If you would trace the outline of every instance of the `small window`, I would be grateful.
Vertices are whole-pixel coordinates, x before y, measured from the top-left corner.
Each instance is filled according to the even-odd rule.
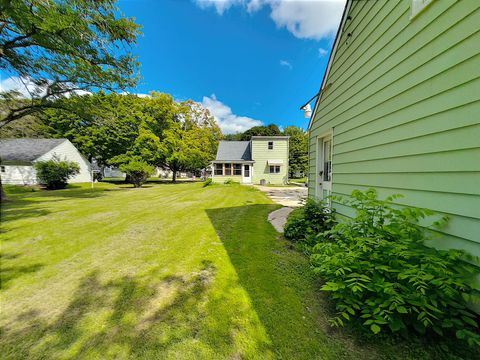
[[[242,165],[240,164],[236,164],[232,165],[234,166],[233,170],[234,174],[232,175],[240,175],[241,177],[242,173]]]
[[[270,166],[269,167],[269,171],[271,174],[280,173],[280,166],[278,165],[272,165]]]
[[[231,176],[232,174],[232,164],[227,164],[226,162],[225,167],[225,176]]]
[[[273,150],[273,141],[269,141],[268,144],[268,148],[269,150]]]
[[[7,172],[6,171],[5,166],[0,166],[0,171],[3,173]]]
[[[216,163],[215,166],[214,174],[216,175],[223,176],[223,164],[220,164]]]

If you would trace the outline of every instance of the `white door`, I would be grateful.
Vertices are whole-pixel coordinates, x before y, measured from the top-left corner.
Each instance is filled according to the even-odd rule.
[[[243,167],[243,183],[251,183],[251,175],[252,169],[251,165],[247,164],[244,164]]]
[[[322,137],[317,138],[317,160],[316,183],[316,197],[319,199],[327,199],[330,205],[329,195],[330,197],[332,190],[332,136],[333,135],[329,134]]]

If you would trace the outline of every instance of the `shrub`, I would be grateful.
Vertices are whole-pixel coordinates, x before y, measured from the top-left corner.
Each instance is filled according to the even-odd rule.
[[[47,189],[52,190],[65,188],[68,183],[68,180],[80,172],[80,166],[75,162],[65,160],[61,160],[57,157],[53,157],[51,160],[35,162],[34,166],[40,183],[45,185]]]
[[[212,178],[208,178],[204,181],[203,186],[204,187],[210,186],[213,182]]]
[[[130,161],[124,164],[120,165],[120,170],[126,173],[129,180],[134,186],[136,188],[141,187],[146,181],[150,175],[154,173],[155,168],[144,161],[136,159],[131,159]]]
[[[339,223],[318,237],[324,240],[315,245],[311,258],[316,271],[327,281],[321,290],[330,292],[338,312],[337,316],[331,320],[333,325],[343,326],[345,321],[355,322],[363,329],[376,334],[382,331],[401,332],[406,333],[411,327],[422,334],[432,330],[441,335],[445,332],[455,332],[458,338],[466,339],[471,344],[480,345],[480,336],[476,331],[478,326],[475,320],[476,315],[467,308],[466,300],[472,301],[477,298],[475,290],[470,285],[475,272],[475,267],[463,261],[467,255],[461,250],[439,250],[425,246],[424,241],[428,239],[426,230],[418,224],[420,220],[434,213],[428,210],[413,208],[394,208],[389,203],[398,196],[388,197],[385,202],[378,200],[375,190],[371,189],[365,192],[354,191],[349,199],[339,199],[345,204],[356,210],[355,218]],[[442,225],[438,222],[432,224],[437,226]],[[442,219],[444,223],[449,219]]]
[[[229,184],[237,184],[239,183],[231,179],[228,179],[224,181],[224,184],[228,185]]]
[[[313,246],[316,240],[316,235],[321,232],[328,230],[335,224],[335,215],[334,210],[330,209],[322,202],[316,201],[312,199],[308,199],[304,207],[291,213],[285,226],[284,232],[284,236],[291,241],[300,242],[304,243],[309,246]]]

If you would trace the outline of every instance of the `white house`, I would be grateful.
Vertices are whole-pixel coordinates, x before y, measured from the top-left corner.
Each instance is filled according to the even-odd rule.
[[[91,181],[91,165],[68,139],[0,139],[0,175],[3,184],[29,185],[33,185],[38,183],[36,172],[33,165],[36,162],[49,160],[56,156],[61,160],[66,160],[76,162],[80,167],[80,172],[74,177],[69,180],[69,183],[78,183]]]

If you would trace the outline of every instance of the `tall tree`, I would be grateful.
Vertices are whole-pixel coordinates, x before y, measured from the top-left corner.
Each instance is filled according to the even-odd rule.
[[[250,139],[253,136],[278,136],[282,134],[277,125],[273,124],[270,124],[266,126],[256,126],[251,128],[247,130],[242,134],[241,133],[240,139],[245,141]]]
[[[289,168],[290,178],[292,178],[295,173],[300,173],[303,175],[307,173],[308,169],[308,136],[306,132],[302,129],[298,127],[292,126],[288,126],[284,131],[284,135],[290,136],[289,143]]]
[[[2,0],[0,4],[0,69],[16,77],[24,83],[31,96],[31,101],[19,101],[20,93],[13,91],[0,94],[8,108],[0,113],[0,127],[25,116],[33,114],[49,107],[62,105],[54,100],[76,91],[87,91],[100,88],[109,90],[124,89],[135,85],[138,77],[137,72],[138,63],[128,51],[128,46],[134,44],[139,33],[139,26],[130,19],[123,17],[116,5],[116,0]]]
[[[87,91],[100,88],[111,90],[131,87],[136,84],[138,63],[128,51],[128,47],[134,44],[139,33],[139,26],[121,14],[114,0],[1,0],[0,5],[0,70],[13,76],[30,85],[25,87],[30,93],[31,101],[19,101],[20,93],[16,91],[4,92],[0,93],[5,109],[0,112],[0,129],[14,121],[59,104],[54,100],[76,91]],[[0,199],[4,200],[5,196],[0,178]]]

